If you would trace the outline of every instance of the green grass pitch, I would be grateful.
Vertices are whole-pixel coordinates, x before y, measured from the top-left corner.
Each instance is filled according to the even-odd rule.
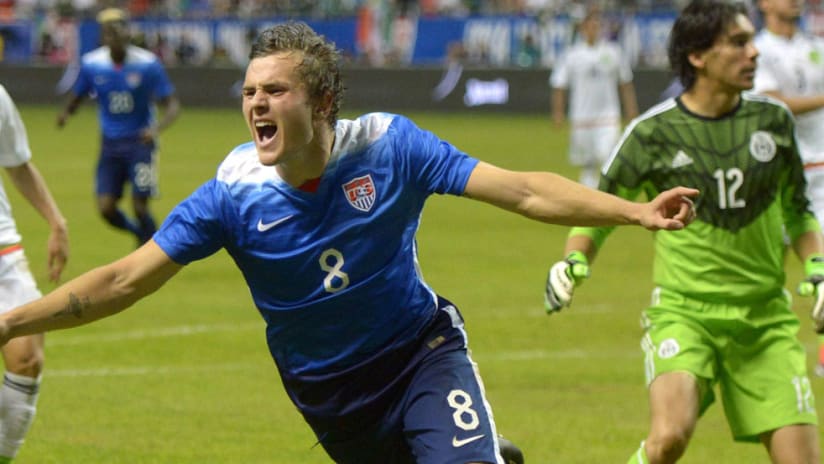
[[[37,418],[19,456],[18,463],[169,463],[325,463],[329,461],[283,391],[265,345],[264,328],[238,272],[224,252],[189,266],[159,291],[119,315],[79,328],[48,334],[46,366]],[[436,196],[429,200],[419,235],[420,259],[426,281],[460,307],[466,317],[472,352],[482,374],[499,430],[522,447],[529,463],[624,463],[646,434],[648,412],[640,345],[639,313],[650,297],[651,233],[639,228],[625,228],[613,234],[593,268],[593,276],[579,290],[572,308],[549,317],[541,305],[546,268],[560,257],[567,228],[539,224],[471,200]],[[20,109],[28,128],[35,159],[69,221],[72,253],[65,279],[126,254],[134,247],[133,239],[106,226],[95,212],[92,184],[98,137],[94,109],[87,104],[62,131],[55,129],[56,107],[25,106]],[[410,114],[417,122],[479,158],[511,169],[554,170],[572,178],[577,174],[566,163],[566,132],[553,128],[548,116]],[[239,111],[185,108],[179,121],[161,137],[161,196],[153,205],[158,218],[163,218],[174,205],[211,176],[229,149],[249,138]],[[683,463],[767,463],[762,446],[732,443],[719,403],[702,419]],[[44,293],[53,287],[45,279],[45,224],[5,180],[33,270]],[[798,298],[795,307],[805,323],[801,335],[812,358],[817,347],[807,319],[808,301]],[[794,257],[788,266],[791,289],[801,274]],[[820,404],[824,404],[824,379],[812,379]]]

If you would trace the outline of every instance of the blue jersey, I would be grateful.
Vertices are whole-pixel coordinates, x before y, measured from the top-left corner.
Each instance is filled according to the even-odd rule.
[[[219,167],[216,178],[203,185],[171,212],[153,239],[176,262],[183,264],[206,257],[225,247],[244,275],[255,304],[267,323],[268,346],[283,376],[299,378],[317,378],[341,372],[416,340],[431,321],[437,305],[437,297],[424,281],[418,266],[415,237],[425,200],[433,193],[461,195],[477,161],[401,116],[376,113],[338,122],[333,150],[316,192],[308,193],[292,187],[279,177],[275,168],[260,164],[254,143],[237,146]]]
[[[107,138],[119,138],[136,136],[153,121],[153,100],[168,97],[174,93],[174,89],[159,59],[150,51],[134,46],[127,46],[126,59],[122,65],[117,65],[112,61],[109,47],[103,46],[83,55],[79,74],[73,90],[76,95],[90,95],[97,98],[100,124],[103,136]]]

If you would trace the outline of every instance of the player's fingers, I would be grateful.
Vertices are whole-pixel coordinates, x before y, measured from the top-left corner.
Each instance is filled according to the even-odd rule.
[[[673,217],[673,219],[680,221],[686,225],[690,223],[694,219],[695,215],[694,208],[692,202],[686,199],[688,201],[682,201],[679,206],[677,213]]]
[[[685,223],[679,220],[673,219],[669,219],[665,225],[665,226],[661,228],[666,230],[673,231],[674,231],[683,229],[686,225]]]
[[[48,264],[50,281],[55,282],[59,281],[60,276],[65,266],[67,260],[65,255],[58,253],[50,256],[49,262]]]
[[[679,186],[680,187],[675,187],[667,191],[671,196],[676,197],[684,197],[684,199],[689,199],[697,196],[700,192],[699,190],[692,188],[685,187]]]

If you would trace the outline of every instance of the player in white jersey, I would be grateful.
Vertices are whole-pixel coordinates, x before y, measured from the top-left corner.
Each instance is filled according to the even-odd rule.
[[[755,38],[755,44],[760,53],[756,73],[754,90],[782,100],[796,116],[796,130],[800,154],[802,158],[807,185],[807,193],[814,213],[819,221],[824,223],[824,40],[801,31],[798,24],[803,10],[804,0],[760,0],[758,5],[763,14],[764,26]],[[818,364],[814,372],[819,376],[824,376],[824,336],[819,335]]]
[[[114,314],[159,288],[185,265],[225,249],[242,272],[259,313],[266,322],[266,339],[287,394],[313,429],[319,443],[335,462],[345,464],[381,464],[504,463],[501,445],[477,369],[469,356],[463,320],[456,306],[436,293],[421,277],[415,238],[426,199],[434,193],[466,196],[546,223],[602,225],[640,224],[651,230],[680,230],[696,216],[691,200],[699,191],[682,187],[670,189],[647,203],[634,203],[582,186],[554,173],[512,172],[477,160],[398,114],[371,113],[352,120],[337,120],[343,93],[339,51],[305,24],[289,22],[262,31],[252,46],[242,90],[242,113],[253,140],[235,147],[218,169],[216,176],[175,207],[151,240],[124,258],[80,276],[46,296],[0,318],[0,343],[21,335],[83,324]]]
[[[56,282],[59,278],[68,256],[68,238],[66,222],[52,197],[42,176],[31,161],[31,153],[25,128],[16,106],[4,87],[0,84],[0,166],[5,168],[15,187],[47,221],[51,229],[48,241],[49,279]],[[6,370],[0,390],[0,464],[10,462],[16,455],[34,418],[43,363],[43,335],[35,333],[11,342],[1,349]],[[0,311],[7,311],[22,304],[41,297],[28,265],[6,193],[0,183]]]
[[[580,25],[581,40],[577,42],[562,56],[549,78],[552,89],[551,109],[555,126],[560,127],[564,124],[567,108],[567,95],[569,99],[568,113],[570,126],[569,160],[572,165],[580,167],[580,182],[593,188],[597,187],[600,169],[620,136],[622,107],[625,119],[632,119],[638,115],[636,96],[632,81],[633,77],[631,67],[617,44],[601,39],[601,17],[598,9],[591,9]]]

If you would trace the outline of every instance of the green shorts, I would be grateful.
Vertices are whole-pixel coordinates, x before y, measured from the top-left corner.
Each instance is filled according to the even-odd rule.
[[[784,293],[745,304],[725,304],[692,299],[671,291],[658,288],[653,294],[653,304],[643,313],[642,322],[645,331],[642,344],[645,354],[645,371],[648,386],[660,374],[676,371],[689,372],[695,376],[701,390],[700,411],[702,415],[715,399],[714,390],[717,384],[729,426],[735,439],[739,441],[757,441],[761,433],[794,424],[818,424],[814,396],[807,373],[805,349],[796,336],[801,323],[792,311],[789,295]]]

